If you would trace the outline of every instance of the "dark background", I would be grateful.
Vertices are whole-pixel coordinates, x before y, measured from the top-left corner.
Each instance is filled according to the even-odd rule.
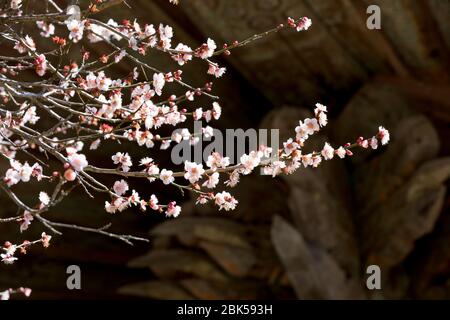
[[[344,161],[332,160],[316,170],[302,168],[292,176],[273,179],[255,174],[245,178],[234,191],[240,205],[235,212],[218,212],[215,208],[197,207],[187,197],[180,218],[167,221],[159,216],[131,210],[112,216],[103,211],[103,197],[92,200],[80,190],[48,214],[56,220],[94,226],[113,221],[113,231],[144,236],[151,230],[151,244],[132,247],[101,236],[68,231],[61,237],[55,236],[49,249],[34,248],[13,266],[0,265],[0,288],[27,286],[33,289],[32,298],[69,299],[127,298],[270,299],[337,299],[356,298],[407,299],[412,298],[445,299],[450,296],[450,241],[449,153],[450,89],[449,84],[450,0],[182,0],[178,8],[163,0],[145,1],[129,1],[132,9],[120,5],[105,14],[118,20],[135,17],[141,22],[170,24],[175,30],[174,43],[182,42],[194,48],[210,36],[219,44],[243,39],[276,26],[288,17],[308,16],[314,21],[311,30],[302,33],[286,30],[234,51],[231,56],[217,60],[228,69],[224,77],[215,82],[214,93],[220,96],[223,113],[218,128],[279,128],[282,137],[290,137],[297,122],[310,114],[316,101],[329,106],[330,127],[309,142],[309,146],[318,148],[326,138],[336,146],[351,141],[360,135],[371,136],[381,124],[391,131],[391,144],[376,151],[358,151],[354,158]],[[184,80],[196,87],[210,80],[203,64],[191,63],[184,69]],[[43,228],[35,222],[26,234],[17,236],[18,226],[0,225],[1,239],[34,239]],[[382,290],[370,291],[365,287],[366,267],[372,264],[380,265],[382,275]],[[66,266],[78,264],[82,271],[82,291],[66,290]],[[381,6],[381,30],[368,30],[366,9],[371,3]],[[159,193],[163,198],[178,191],[144,183],[137,188]],[[16,211],[14,205],[2,194],[0,216],[12,216]],[[146,58],[150,64],[168,67],[165,57],[151,53]],[[115,70],[119,76],[130,71],[125,63]],[[41,190],[26,190],[31,200]],[[104,52],[104,47],[98,45],[91,48],[94,52]],[[152,155],[162,161],[168,161],[168,156]],[[107,151],[96,160],[108,159]],[[198,100],[206,106],[211,102]]]

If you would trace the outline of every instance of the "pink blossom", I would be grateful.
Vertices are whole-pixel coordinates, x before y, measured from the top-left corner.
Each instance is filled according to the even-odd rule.
[[[160,96],[162,94],[162,90],[165,84],[165,78],[163,73],[155,73],[153,76],[153,85],[155,89],[156,94]]]
[[[334,155],[334,150],[329,143],[325,143],[325,144],[321,152],[321,153],[325,160],[329,160],[333,159]]]
[[[71,41],[72,39],[74,43],[76,43],[82,39],[84,30],[84,21],[79,21],[75,19],[71,19],[66,22],[68,30],[70,31],[69,38]]]
[[[181,212],[181,207],[176,205],[176,203],[177,202],[173,201],[169,203],[167,207],[166,214],[167,217],[174,217],[174,218],[178,217]]]
[[[88,162],[85,155],[83,154],[74,153],[67,157],[70,164],[74,170],[79,172],[83,170],[87,165],[88,167]]]
[[[188,46],[185,45],[181,43],[179,43],[175,48],[174,50],[180,52],[172,55],[172,58],[176,61],[177,61],[180,66],[184,65],[187,62],[191,60],[192,60],[192,49]]]
[[[162,169],[160,174],[160,178],[165,185],[171,184],[174,180],[173,173],[173,171],[164,169]]]
[[[218,168],[224,168],[224,169],[229,166],[230,162],[230,161],[229,157],[223,157],[220,153],[216,152],[215,152],[208,156],[208,158],[206,164],[208,167],[214,170]]]
[[[208,67],[208,69],[207,73],[216,77],[216,78],[220,78],[226,72],[226,68],[222,67],[219,67],[218,65],[210,63]]]
[[[132,164],[131,158],[128,153],[124,153],[118,152],[116,154],[112,156],[112,161],[113,159],[114,164],[119,164],[121,168],[124,172],[128,172]]]
[[[219,182],[219,173],[217,172],[215,172],[209,176],[207,181],[206,181],[201,185],[204,186],[211,189],[216,187]]]
[[[224,191],[215,195],[215,204],[219,206],[219,210],[220,210],[224,209],[225,211],[234,210],[238,202],[230,193]]]
[[[20,9],[20,8],[22,4],[22,0],[11,0],[10,4],[10,8],[14,10],[16,10]]]
[[[380,126],[379,128],[378,137],[381,141],[381,144],[384,145],[388,143],[390,139],[390,136],[389,131],[384,128],[385,127]]]
[[[49,195],[45,192],[40,192],[39,195],[39,199],[41,203],[45,206],[47,206],[50,202],[51,199],[50,199]]]
[[[309,28],[312,24],[312,20],[306,17],[301,17],[303,18],[300,18],[297,24],[296,29],[298,31],[305,31],[309,29]]]
[[[48,248],[50,244],[50,239],[51,241],[52,236],[48,235],[44,232],[41,234],[41,238],[42,244],[44,248]]]
[[[294,142],[292,138],[290,138],[285,142],[283,143],[284,149],[284,151],[286,155],[290,155],[293,151],[299,148],[299,147],[298,143]]]
[[[373,149],[377,149],[378,145],[378,141],[376,137],[371,137],[373,138],[369,139],[369,146]]]
[[[22,222],[20,226],[20,232],[22,232],[28,229],[29,225],[30,225],[32,220],[33,220],[33,216],[29,211],[25,211],[22,217]]]
[[[129,187],[126,181],[125,180],[115,181],[113,188],[114,192],[119,196],[120,196],[126,193],[129,189]]]
[[[202,164],[198,164],[194,162],[185,161],[185,165],[184,167],[185,171],[184,178],[188,180],[189,180],[190,183],[194,183],[197,182],[205,171]]]
[[[148,203],[150,208],[154,210],[158,210],[159,208],[158,204],[158,200],[156,196],[153,194],[152,194]]]
[[[342,146],[338,148],[335,153],[339,156],[339,158],[343,159],[346,155],[346,151],[345,148],[343,148]]]
[[[34,62],[36,73],[40,76],[44,76],[46,72],[47,68],[47,61],[45,55],[41,54],[37,56]]]
[[[213,39],[208,38],[207,43],[204,44],[196,51],[196,55],[202,59],[206,59],[212,56],[214,52],[217,47]]]
[[[36,21],[36,26],[37,24],[38,28],[42,30],[40,33],[41,36],[47,38],[53,35],[55,31],[55,27],[52,23],[48,24],[44,21]]]

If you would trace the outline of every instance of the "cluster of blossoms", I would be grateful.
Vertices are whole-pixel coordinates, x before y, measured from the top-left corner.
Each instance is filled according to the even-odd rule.
[[[31,242],[27,240],[23,241],[23,243],[18,245],[13,244],[8,241],[4,244],[2,249],[4,253],[0,253],[1,262],[8,264],[12,264],[18,259],[15,255],[18,251],[22,254],[26,254],[29,247],[35,244],[40,243],[42,244],[44,248],[48,248],[50,244],[51,236],[43,232],[40,239]]]
[[[22,213],[16,217],[0,218],[0,222],[19,222],[19,232],[26,232],[34,221],[53,232],[60,233],[59,228],[69,228],[98,233],[130,243],[146,239],[110,233],[104,228],[81,227],[49,220],[43,215],[79,186],[92,198],[96,192],[106,195],[105,211],[112,214],[134,206],[143,211],[151,210],[175,218],[181,214],[181,207],[174,201],[160,202],[156,194],[139,194],[130,184],[129,178],[140,178],[160,186],[171,186],[182,191],[188,191],[195,195],[197,204],[213,203],[220,210],[229,211],[235,209],[238,203],[231,193],[220,189],[237,186],[242,175],[248,175],[260,166],[267,175],[291,174],[302,165],[316,167],[323,161],[352,155],[352,147],[374,148],[389,141],[389,133],[381,127],[376,135],[367,139],[360,137],[353,143],[334,148],[328,142],[319,152],[303,153],[302,148],[307,139],[327,124],[326,106],[316,104],[314,117],[299,122],[293,137],[283,143],[283,148],[276,150],[264,145],[241,156],[237,164],[217,152],[210,154],[204,163],[185,161],[183,168],[162,168],[151,156],[133,160],[133,153],[128,145],[143,147],[147,155],[153,149],[165,150],[182,143],[197,144],[203,137],[212,138],[214,130],[209,124],[221,117],[222,109],[213,93],[213,82],[207,82],[201,87],[195,87],[185,82],[181,68],[196,58],[207,66],[205,71],[213,80],[225,75],[226,69],[213,60],[216,56],[225,55],[264,36],[289,28],[305,32],[311,25],[310,18],[291,19],[268,32],[220,46],[210,38],[196,48],[180,43],[175,44],[173,29],[167,25],[144,24],[127,20],[117,22],[111,19],[104,23],[94,16],[112,3],[117,5],[120,1],[96,0],[83,10],[76,10],[76,6],[69,6],[66,13],[52,1],[48,1],[49,11],[45,14],[34,15],[23,8],[21,0],[8,0],[8,8],[0,9],[0,17],[9,17],[5,26],[0,26],[0,37],[16,51],[16,56],[0,56],[0,157],[10,164],[0,178],[0,187],[20,209]],[[13,187],[20,182],[29,183],[32,179],[48,183],[37,197],[39,201],[31,206],[24,202]],[[25,253],[31,244],[41,243],[47,248],[51,237],[43,232],[41,239],[16,245],[6,242],[0,260],[8,265],[17,260],[16,252]],[[150,51],[167,55],[174,61],[168,70],[161,70],[147,63],[144,57]],[[117,146],[104,166],[94,162],[92,154],[101,154],[105,144]],[[128,75],[114,79],[108,68],[123,61],[131,67]],[[90,43],[102,42],[109,50],[97,55],[88,51]],[[190,120],[202,122],[201,132],[191,132],[188,128]],[[176,129],[169,136],[162,136],[158,133],[164,126]],[[119,177],[109,186],[100,180],[106,175]],[[30,23],[34,24],[41,41],[34,41]],[[173,85],[184,90],[176,95],[169,91]],[[82,50],[74,49],[73,43],[83,43]],[[6,298],[14,291],[8,290],[0,294]],[[25,157],[30,160],[18,160],[16,156]],[[207,105],[203,102],[206,98],[212,99]]]
[[[10,289],[3,291],[0,292],[0,300],[9,300],[11,296],[11,295],[19,293],[23,294],[25,297],[29,297],[31,295],[31,291],[33,291],[29,288],[19,287],[21,288],[13,289],[10,288]]]

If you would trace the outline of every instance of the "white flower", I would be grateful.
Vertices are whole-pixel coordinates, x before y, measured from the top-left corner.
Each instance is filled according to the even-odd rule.
[[[302,17],[299,21],[296,27],[296,30],[299,31],[305,31],[309,29],[309,28],[312,24],[312,20],[306,17]]]
[[[384,128],[385,127],[380,126],[379,128],[378,137],[381,141],[381,144],[384,145],[388,143],[390,139],[390,136],[389,131]]]
[[[179,52],[171,56],[176,61],[177,61],[180,66],[184,65],[187,61],[192,60],[192,49],[188,46],[185,45],[181,43],[180,43],[175,47],[175,51],[177,51]]]
[[[116,154],[112,156],[112,161],[113,159],[114,164],[119,164],[122,169],[124,172],[128,172],[132,164],[131,158],[128,153],[124,153],[118,152]]]
[[[151,164],[151,162],[152,164],[154,160],[153,159],[149,157],[144,157],[146,158],[142,158],[140,161],[140,165],[143,166],[147,166]]]
[[[9,290],[5,290],[5,291],[0,292],[0,300],[5,301],[10,299],[10,294]]]
[[[219,78],[226,72],[226,68],[222,67],[219,67],[218,65],[210,63],[208,69],[207,73],[211,75],[213,75],[217,78]]]
[[[284,149],[286,155],[290,155],[294,150],[298,149],[299,146],[298,143],[294,142],[292,138],[290,138],[285,142],[283,143]]]
[[[196,50],[196,55],[202,59],[206,59],[212,56],[214,52],[217,47],[213,39],[208,38],[207,43],[203,44],[201,47]]]
[[[129,189],[127,182],[125,180],[115,181],[113,188],[114,192],[119,196],[120,196],[126,193]]]
[[[22,4],[22,0],[11,0],[10,4],[10,8],[14,10],[16,10],[20,9],[20,8]]]
[[[346,151],[344,147],[340,146],[342,147],[340,147],[336,150],[336,154],[340,157],[339,158],[343,159],[346,155]]]
[[[16,245],[11,245],[8,247],[2,249],[6,252],[4,254],[0,254],[2,260],[0,260],[6,264],[10,264],[14,263],[17,259],[14,255],[16,251],[17,247]]]
[[[174,180],[173,173],[173,171],[164,169],[162,169],[160,174],[160,178],[165,185],[171,184]]]
[[[162,93],[162,90],[165,84],[165,78],[163,73],[155,73],[153,76],[153,85],[156,93],[159,97]]]
[[[22,232],[28,229],[29,225],[30,225],[32,220],[33,220],[33,216],[29,211],[25,211],[22,218],[23,220],[20,226],[20,232]]]
[[[121,50],[114,58],[115,63],[117,63],[121,61],[126,55],[126,51],[125,50]]]
[[[185,171],[184,178],[188,180],[192,184],[198,181],[201,177],[205,170],[204,171],[203,166],[202,164],[198,164],[194,162],[185,161],[185,168],[184,166]]]
[[[178,217],[181,212],[181,207],[176,205],[176,203],[177,202],[173,201],[169,203],[167,207],[166,214],[167,217],[174,217],[174,218]]]
[[[317,119],[313,118],[314,119],[306,118],[304,122],[304,128],[305,132],[309,135],[311,135],[315,132],[320,130],[320,128]]]
[[[274,177],[278,175],[282,172],[282,169],[286,168],[286,166],[285,162],[281,161],[274,161],[271,165],[264,167],[264,173],[268,175],[272,175],[272,177]]]
[[[44,21],[36,21],[36,25],[39,26],[37,27],[43,31],[39,33],[41,36],[47,38],[53,35],[55,31],[55,27],[52,23],[48,24]]]
[[[91,143],[89,149],[92,150],[96,150],[100,144],[101,142],[101,140],[99,139],[97,139]]]
[[[321,153],[325,160],[329,160],[333,159],[334,155],[334,150],[329,143],[325,143],[324,147],[323,148]]]
[[[254,168],[258,166],[263,155],[263,153],[261,152],[252,151],[249,155],[245,154],[241,156],[240,161],[243,168],[241,169],[242,174],[246,175],[252,172]]]
[[[82,39],[84,30],[84,21],[79,21],[75,19],[71,19],[66,21],[67,27],[70,32],[69,37],[70,40],[73,40],[74,43],[76,43]]]
[[[225,168],[230,165],[230,161],[229,157],[222,157],[219,152],[215,152],[208,156],[208,158],[206,164],[208,167],[214,170],[218,168]]]
[[[39,195],[39,199],[43,205],[47,206],[50,202],[51,199],[50,198],[46,192],[40,192]]]
[[[215,195],[215,204],[219,206],[219,210],[220,210],[224,209],[225,211],[234,210],[238,202],[234,197],[232,197],[230,193],[224,191]]]
[[[86,157],[84,154],[79,154],[75,153],[68,156],[69,164],[77,171],[82,171],[88,164]]]
[[[229,178],[225,183],[226,186],[233,187],[237,185],[239,181],[239,172],[238,170],[234,170],[229,176]]]
[[[378,141],[376,137],[372,137],[369,141],[369,144],[372,149],[377,149],[378,145]]]
[[[159,208],[158,204],[158,200],[156,196],[153,194],[152,194],[148,203],[149,203],[149,207],[154,210],[158,210]]]
[[[112,81],[110,78],[106,77],[103,71],[100,71],[97,76],[96,81],[96,85],[99,90],[104,91],[108,91],[112,83]]]
[[[212,189],[216,187],[219,182],[219,173],[217,172],[215,172],[207,178],[209,179],[203,183],[202,186],[206,186],[208,188]]]

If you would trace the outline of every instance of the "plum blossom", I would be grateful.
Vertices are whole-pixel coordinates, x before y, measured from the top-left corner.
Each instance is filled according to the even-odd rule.
[[[245,175],[246,175],[252,172],[254,168],[256,168],[260,163],[262,156],[263,158],[263,153],[261,152],[253,151],[249,153],[251,154],[245,154],[241,156],[240,161],[242,166],[241,173]]]
[[[39,195],[39,199],[42,205],[47,206],[50,202],[51,199],[50,199],[49,195],[45,192],[40,192]]]
[[[114,182],[113,189],[115,193],[119,196],[120,196],[126,193],[129,189],[129,187],[126,181],[122,179],[122,180]]]
[[[286,155],[290,155],[293,151],[299,148],[299,144],[295,142],[294,142],[292,138],[290,138],[285,142],[283,143],[284,149],[284,151]]]
[[[173,201],[169,203],[167,207],[166,214],[167,217],[174,217],[174,218],[178,217],[181,212],[181,207],[176,205],[176,203],[177,202]]]
[[[36,72],[39,76],[44,76],[46,72],[47,68],[47,60],[45,56],[46,55],[41,54],[39,55],[38,55],[34,61],[35,68]]]
[[[296,29],[298,31],[305,31],[309,29],[309,28],[312,24],[312,20],[306,17],[301,17],[303,18],[300,18],[297,24]]]
[[[28,35],[26,35],[24,39],[24,45],[22,42],[18,41],[16,41],[14,46],[13,48],[22,54],[27,52],[29,50],[34,51],[36,50],[36,46],[34,40]]]
[[[22,232],[28,229],[29,225],[30,225],[32,220],[33,220],[33,216],[29,211],[25,211],[22,217],[22,222],[20,225],[20,232]]]
[[[172,58],[181,66],[182,66],[187,62],[191,60],[192,60],[192,49],[188,46],[181,43],[179,43],[175,48],[174,50],[178,52],[177,53],[172,55]]]
[[[342,159],[345,158],[346,154],[346,152],[345,148],[341,146],[341,147],[338,148],[335,153],[336,153],[337,156]]]
[[[286,164],[284,161],[280,161],[278,160],[273,162],[268,166],[264,167],[263,170],[264,174],[268,175],[272,175],[272,177],[274,177],[280,174],[285,167],[286,169]]]
[[[152,194],[149,201],[148,202],[149,207],[154,210],[159,210],[158,200],[156,196],[153,194]]]
[[[22,4],[22,0],[11,0],[10,4],[10,8],[14,10],[16,10],[20,9],[20,8]]]
[[[116,154],[112,156],[112,161],[113,159],[114,164],[118,164],[124,172],[128,172],[132,164],[131,158],[128,153],[124,153],[118,152]]]
[[[47,235],[44,231],[41,235],[41,241],[44,248],[48,248],[50,244],[50,241],[52,237],[53,236]]]
[[[70,164],[74,170],[79,172],[83,170],[87,165],[88,167],[88,162],[85,155],[83,154],[82,154],[75,153],[68,156],[68,160]]]
[[[162,169],[160,173],[160,178],[165,185],[171,184],[174,180],[173,173],[173,171],[164,169]]]
[[[16,251],[17,247],[16,245],[11,245],[13,244],[8,243],[8,245],[3,247],[3,250],[6,252],[2,254],[0,254],[1,261],[5,263],[6,264],[13,264],[14,262],[14,261],[18,260],[14,255]]]
[[[204,186],[211,189],[215,188],[219,182],[219,173],[217,172],[215,172],[209,176],[207,181],[206,181],[201,185]]]
[[[214,170],[218,168],[222,168],[224,169],[230,165],[230,161],[229,157],[223,157],[220,153],[216,152],[214,152],[210,155],[209,155],[207,160],[206,165],[210,168]]]
[[[212,56],[214,52],[217,47],[213,39],[208,38],[207,43],[204,44],[196,51],[196,55],[202,59],[206,59]]]
[[[207,73],[216,77],[217,78],[218,78],[222,77],[225,72],[226,72],[226,68],[222,67],[219,67],[219,66],[215,64],[209,63],[208,69]]]
[[[36,24],[40,30],[43,30],[40,33],[41,36],[47,38],[53,35],[55,31],[55,27],[53,24],[49,23],[49,24],[44,21],[36,21]]]
[[[230,193],[224,191],[215,195],[215,204],[219,206],[219,210],[225,209],[223,210],[227,211],[233,210],[235,209],[238,202]]]
[[[202,175],[205,171],[202,164],[198,164],[194,162],[185,161],[185,165],[184,167],[185,171],[184,178],[188,180],[192,184],[196,182],[200,179]]]
[[[155,89],[156,94],[159,96],[162,94],[162,90],[165,84],[165,77],[163,73],[155,73],[153,76],[153,85]]]
[[[325,160],[329,160],[333,159],[335,151],[332,146],[328,143],[325,143],[325,144],[321,152],[321,153]]]
[[[380,126],[379,129],[378,135],[377,135],[380,140],[381,140],[381,144],[384,145],[388,143],[390,139],[390,136],[389,131],[384,128],[385,127]]]
[[[69,19],[66,23],[67,27],[70,32],[69,35],[69,39],[73,41],[75,43],[79,42],[83,37],[84,29],[84,25],[85,25],[84,21],[80,21],[75,19]]]

